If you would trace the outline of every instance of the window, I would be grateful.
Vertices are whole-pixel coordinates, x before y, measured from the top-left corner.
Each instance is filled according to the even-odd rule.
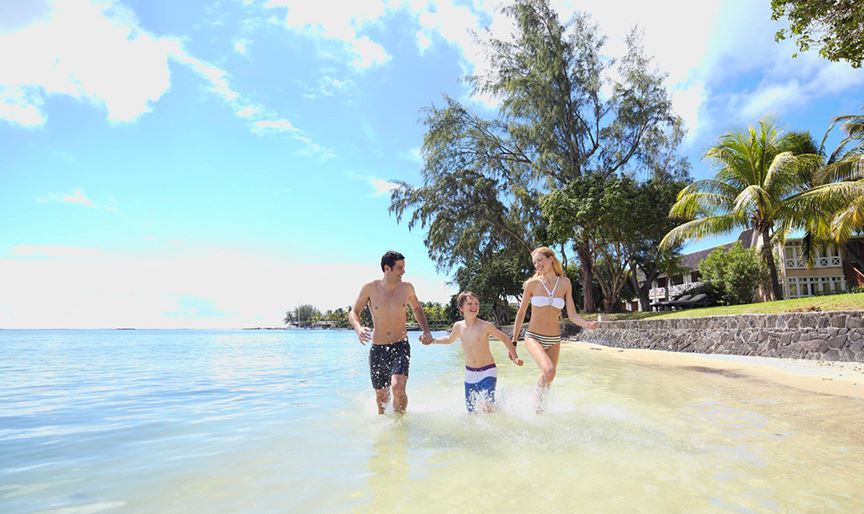
[[[786,280],[788,288],[789,298],[793,298],[841,293],[846,291],[846,282],[844,277],[840,276],[830,276],[828,277],[791,277]]]
[[[838,249],[835,245],[829,245],[825,247],[817,249],[816,266],[819,267],[837,267],[841,266],[841,260]]]
[[[784,252],[785,268],[805,268],[805,263],[803,259],[803,253],[801,245],[796,243],[787,243],[784,248]]]

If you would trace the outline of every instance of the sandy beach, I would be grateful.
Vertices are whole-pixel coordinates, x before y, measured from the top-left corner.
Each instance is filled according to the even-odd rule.
[[[850,362],[835,362],[797,359],[787,359],[751,356],[689,353],[641,349],[619,349],[571,339],[564,347],[576,352],[603,351],[613,357],[643,363],[648,365],[687,368],[704,368],[705,372],[721,374],[732,377],[740,377],[768,381],[782,385],[819,393],[864,399],[864,363]]]

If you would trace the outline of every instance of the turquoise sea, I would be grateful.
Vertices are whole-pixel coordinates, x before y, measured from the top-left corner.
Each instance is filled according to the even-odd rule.
[[[499,368],[500,411],[490,415],[468,415],[463,406],[461,349],[457,345],[425,347],[413,341],[408,415],[377,417],[367,369],[367,351],[350,331],[2,330],[0,334],[0,513],[71,513],[518,512],[864,512],[864,401],[808,392],[766,382],[692,369],[663,368],[611,358],[607,351],[577,351],[565,345],[546,413],[535,414],[533,392],[537,371],[526,351],[526,367],[518,368],[506,360],[502,345],[492,342]]]

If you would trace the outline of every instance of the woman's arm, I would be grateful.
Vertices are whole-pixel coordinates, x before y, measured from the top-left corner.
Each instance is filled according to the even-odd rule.
[[[533,284],[530,284],[530,278],[524,285],[522,298],[514,323],[512,340],[515,344],[519,339],[522,325],[524,321],[530,301],[531,294],[530,291]]]
[[[568,318],[576,325],[584,328],[593,329],[597,328],[598,324],[597,322],[590,322],[581,317],[577,312],[574,301],[572,297],[572,285],[569,279],[565,283],[565,300]]]

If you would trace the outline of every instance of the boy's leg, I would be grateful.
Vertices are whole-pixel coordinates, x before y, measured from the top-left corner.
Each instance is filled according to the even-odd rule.
[[[466,409],[468,413],[475,413],[476,393],[476,384],[465,382],[465,399]]]
[[[487,377],[481,382],[482,392],[479,403],[482,412],[487,413],[493,412],[495,409],[495,398],[497,381],[497,377]]]

